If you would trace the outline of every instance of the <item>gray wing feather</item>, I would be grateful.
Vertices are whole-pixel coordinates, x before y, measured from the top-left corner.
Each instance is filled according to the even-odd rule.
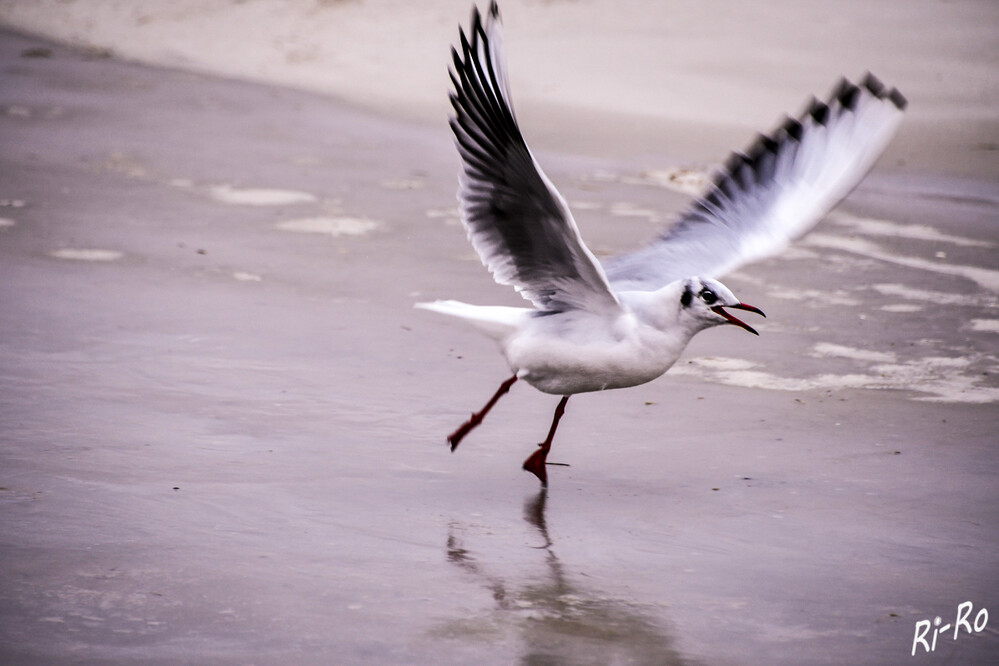
[[[886,147],[898,125],[907,101],[896,89],[887,90],[873,75],[867,74],[859,86],[842,79],[826,103],[813,99],[798,119],[787,118],[770,136],[759,136],[745,153],[733,153],[715,177],[706,195],[692,204],[675,224],[645,248],[607,261],[605,269],[614,290],[654,290],[680,278],[695,276],[719,277],[745,264],[779,253],[793,240],[807,232],[860,182]]]
[[[619,308],[601,266],[583,242],[566,203],[536,163],[523,138],[512,109],[502,59],[498,13],[495,3],[491,4],[484,27],[477,10],[473,10],[470,38],[460,32],[460,51],[452,49],[453,67],[450,73],[454,87],[451,100],[455,113],[450,122],[462,161],[458,197],[462,220],[472,245],[497,282],[511,285],[540,309],[548,311],[579,309],[600,312]]]

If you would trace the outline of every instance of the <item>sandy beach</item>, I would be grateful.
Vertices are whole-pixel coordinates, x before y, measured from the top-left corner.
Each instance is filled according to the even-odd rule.
[[[516,293],[494,284],[463,236],[455,205],[457,159],[446,124],[447,49],[469,12],[468,2],[173,2],[20,2],[0,1],[0,591],[0,662],[7,664],[813,664],[992,663],[999,650],[999,539],[999,227],[999,11],[989,2],[769,3],[764,10],[739,3],[504,2],[514,101],[538,158],[574,210],[583,235],[598,257],[624,251],[652,237],[689,200],[713,164],[835,81],[870,69],[906,94],[911,104],[901,131],[869,178],[818,228],[781,257],[745,268],[725,280],[741,298],[767,311],[758,339],[732,327],[702,333],[666,377],[638,388],[573,397],[552,452],[551,486],[545,493],[519,465],[547,428],[556,399],[519,384],[453,455],[443,438],[486,399],[508,372],[490,340],[411,305],[434,297],[518,305]],[[920,621],[948,623],[930,651],[914,640]]]

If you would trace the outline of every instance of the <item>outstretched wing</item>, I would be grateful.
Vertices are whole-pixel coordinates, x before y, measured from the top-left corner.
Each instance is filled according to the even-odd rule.
[[[455,115],[450,121],[462,161],[458,197],[462,220],[473,246],[498,283],[512,285],[538,308],[549,311],[576,309],[604,312],[619,308],[602,268],[585,245],[563,198],[540,169],[523,139],[512,110],[501,49],[500,25],[497,6],[492,2],[484,26],[477,9],[473,9],[470,37],[460,33],[460,52],[452,48],[453,68],[450,72],[455,91],[450,96]]]
[[[793,240],[808,231],[855,187],[878,159],[899,125],[907,101],[895,88],[888,90],[872,74],[866,74],[859,87],[842,78],[826,104],[813,99],[799,119],[787,118],[771,136],[759,136],[745,153],[733,153],[716,176],[707,194],[693,204],[678,222],[645,248],[607,261],[606,272],[614,290],[654,290],[677,279],[693,276],[719,277],[743,265],[779,253]]]

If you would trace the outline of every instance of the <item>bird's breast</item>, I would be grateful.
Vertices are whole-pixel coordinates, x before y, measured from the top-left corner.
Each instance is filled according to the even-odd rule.
[[[504,346],[504,352],[511,367],[520,377],[539,390],[548,393],[562,395],[636,386],[651,381],[665,373],[676,361],[686,344],[686,340],[678,340],[674,336],[642,324],[636,324],[604,330],[591,330],[582,335],[556,334],[548,326],[533,330],[529,328],[509,338]]]

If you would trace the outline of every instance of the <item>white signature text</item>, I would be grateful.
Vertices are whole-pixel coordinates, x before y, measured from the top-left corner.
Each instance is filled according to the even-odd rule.
[[[943,635],[948,638],[948,633],[953,629],[952,640],[956,641],[959,637],[962,628],[969,634],[978,633],[984,630],[988,622],[988,610],[982,606],[972,620],[973,602],[967,601],[958,605],[955,619],[953,623],[949,623],[941,626],[942,619],[939,615],[932,621],[927,619],[916,622],[911,655],[915,656],[920,645],[927,652],[932,652],[936,650],[938,636]],[[927,637],[932,627],[931,638]]]

